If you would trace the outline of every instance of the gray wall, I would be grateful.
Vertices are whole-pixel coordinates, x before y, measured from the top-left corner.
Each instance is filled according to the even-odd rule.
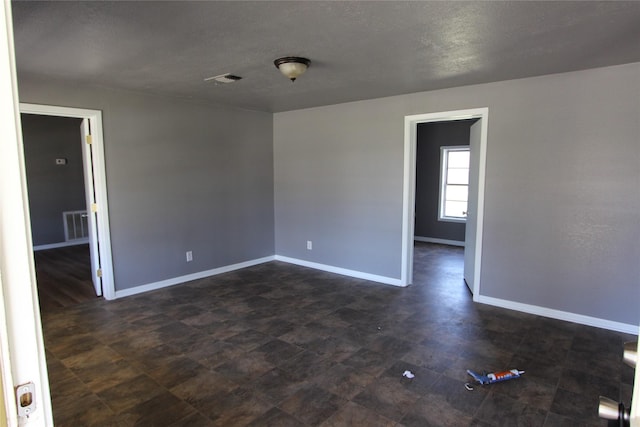
[[[483,252],[480,295],[636,325],[640,323],[638,304],[640,297],[640,141],[640,63],[605,68],[435,91],[274,114],[276,254],[396,278],[400,278],[404,119],[405,115],[483,107],[489,107]],[[304,242],[313,238],[314,251],[305,251]]]
[[[63,219],[63,211],[86,210],[80,128],[81,119],[65,118],[25,114],[21,116],[32,232],[34,246],[65,242]],[[55,158],[67,158],[67,165],[55,165]]]
[[[441,157],[441,146],[452,146],[469,145],[470,127],[476,120],[463,120],[463,121],[429,123],[417,124],[415,211],[415,236],[456,241],[465,241],[465,223],[445,221],[439,221],[439,204]]]
[[[19,76],[20,102],[58,105],[103,110],[107,184],[110,211],[109,215],[116,291],[271,255],[274,251],[272,114],[225,108],[182,100],[76,85],[71,87],[26,76]],[[185,253],[188,249],[193,251],[194,262],[185,263]]]

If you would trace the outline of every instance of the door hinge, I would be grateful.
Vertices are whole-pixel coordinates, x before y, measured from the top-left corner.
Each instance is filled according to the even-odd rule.
[[[97,213],[98,210],[97,203],[92,203],[91,206],[91,210],[93,213]]]
[[[99,269],[97,269],[96,273],[98,278],[99,276],[101,279],[102,275],[102,270],[100,267]]]
[[[85,136],[86,140],[86,143],[89,145],[93,144],[92,143],[92,136],[93,135],[89,134]]]

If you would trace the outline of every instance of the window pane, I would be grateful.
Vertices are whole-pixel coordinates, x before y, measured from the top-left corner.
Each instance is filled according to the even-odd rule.
[[[468,196],[468,187],[459,185],[446,185],[446,201],[458,201],[467,202]]]
[[[469,168],[469,164],[470,154],[468,150],[463,151],[448,151],[448,168]]]
[[[439,218],[446,221],[446,219],[466,221],[466,214],[462,214],[467,211],[470,153],[469,147],[460,146],[456,147],[442,147],[443,159],[441,166],[441,176],[440,203],[440,209]]]
[[[469,175],[469,169],[453,169],[449,168],[447,171],[447,184],[459,184],[468,185]]]
[[[455,217],[466,218],[466,215],[462,213],[467,211],[467,202],[447,201],[445,203],[444,216],[451,217]]]

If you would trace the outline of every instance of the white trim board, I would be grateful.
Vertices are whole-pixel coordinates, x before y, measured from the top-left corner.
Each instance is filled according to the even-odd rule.
[[[273,261],[278,261],[351,277],[362,279],[383,284],[402,287],[401,281],[398,279],[366,273],[279,255],[274,255],[221,267],[213,269],[134,287],[115,292],[115,298],[121,298],[160,289],[245,268]],[[553,309],[483,296],[479,296],[476,302],[503,308],[580,324],[637,335],[639,328],[635,325],[631,325]]]
[[[462,247],[466,246],[464,241],[460,241],[444,239],[425,237],[418,236],[414,236],[414,241],[429,243],[441,244],[455,246]]]
[[[86,238],[67,242],[62,242],[42,245],[34,246],[33,249],[34,251],[38,251],[66,247],[79,245],[88,244],[90,239]]]
[[[538,306],[490,297],[484,296],[478,296],[476,302],[536,315],[600,328],[610,330],[626,333],[634,335],[638,335],[638,326],[636,325],[622,323],[564,311]]]
[[[157,282],[137,286],[118,291],[115,292],[115,298],[120,298],[176,285],[185,283],[191,281],[209,277],[245,268],[264,263],[269,262],[274,260],[274,255],[262,258],[256,259],[234,264],[213,269],[173,278]]]
[[[107,193],[107,183],[106,178],[102,114],[100,110],[25,103],[19,103],[20,113],[65,117],[71,117],[90,120],[92,128],[92,150],[94,158],[92,169],[94,183],[95,201],[99,208],[96,214],[97,218],[98,250],[102,273],[102,285],[103,297],[108,300],[114,298],[115,290],[110,237],[109,213]]]
[[[635,377],[633,389],[633,398],[631,404],[631,418],[630,423],[631,427],[640,427],[640,370],[636,366],[635,373]],[[637,351],[640,351],[640,342],[637,347]]]
[[[0,351],[2,375],[2,387],[6,412],[6,420],[2,424],[12,426],[54,426],[42,328],[37,292],[29,216],[23,142],[21,133],[17,76],[15,61],[10,1],[0,4],[0,91],[3,95],[0,99],[0,158],[3,162],[0,170],[0,271],[2,292],[0,322],[5,322],[0,328],[5,338],[0,339]],[[36,408],[28,417],[18,417],[15,402],[14,387],[31,381],[35,384],[34,397]]]
[[[402,239],[401,260],[401,286],[407,286],[413,282],[413,246],[415,222],[415,184],[417,140],[417,125],[421,123],[442,122],[462,120],[477,118],[481,119],[481,138],[479,150],[478,189],[474,267],[474,282],[471,287],[473,289],[474,301],[480,294],[480,289],[484,211],[484,195],[488,125],[488,115],[489,111],[487,107],[412,115],[404,116],[404,144],[403,187]]]
[[[403,285],[400,279],[398,279],[352,270],[303,260],[279,255],[275,255],[275,260],[319,270],[333,273],[351,277],[367,280],[384,284],[403,287]]]

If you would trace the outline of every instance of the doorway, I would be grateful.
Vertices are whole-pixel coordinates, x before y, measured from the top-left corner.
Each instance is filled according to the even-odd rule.
[[[405,117],[404,166],[403,196],[402,255],[402,263],[401,282],[405,287],[413,282],[414,233],[415,221],[415,185],[417,141],[417,127],[418,123],[447,122],[472,119],[477,119],[476,123],[470,127],[470,144],[469,195],[465,237],[464,266],[464,278],[473,295],[475,301],[480,294],[480,280],[482,249],[482,240],[484,204],[484,190],[486,155],[488,114],[488,108],[472,109],[414,115]]]
[[[20,113],[81,119],[78,137],[82,147],[82,154],[84,174],[85,194],[88,224],[88,234],[92,281],[96,295],[109,299],[115,298],[110,238],[103,139],[101,111],[43,105],[20,103]]]
[[[92,279],[89,243],[83,156],[79,131],[83,119],[75,118],[28,114],[22,113],[21,118],[31,229],[40,309],[64,307],[95,299],[97,293]]]

